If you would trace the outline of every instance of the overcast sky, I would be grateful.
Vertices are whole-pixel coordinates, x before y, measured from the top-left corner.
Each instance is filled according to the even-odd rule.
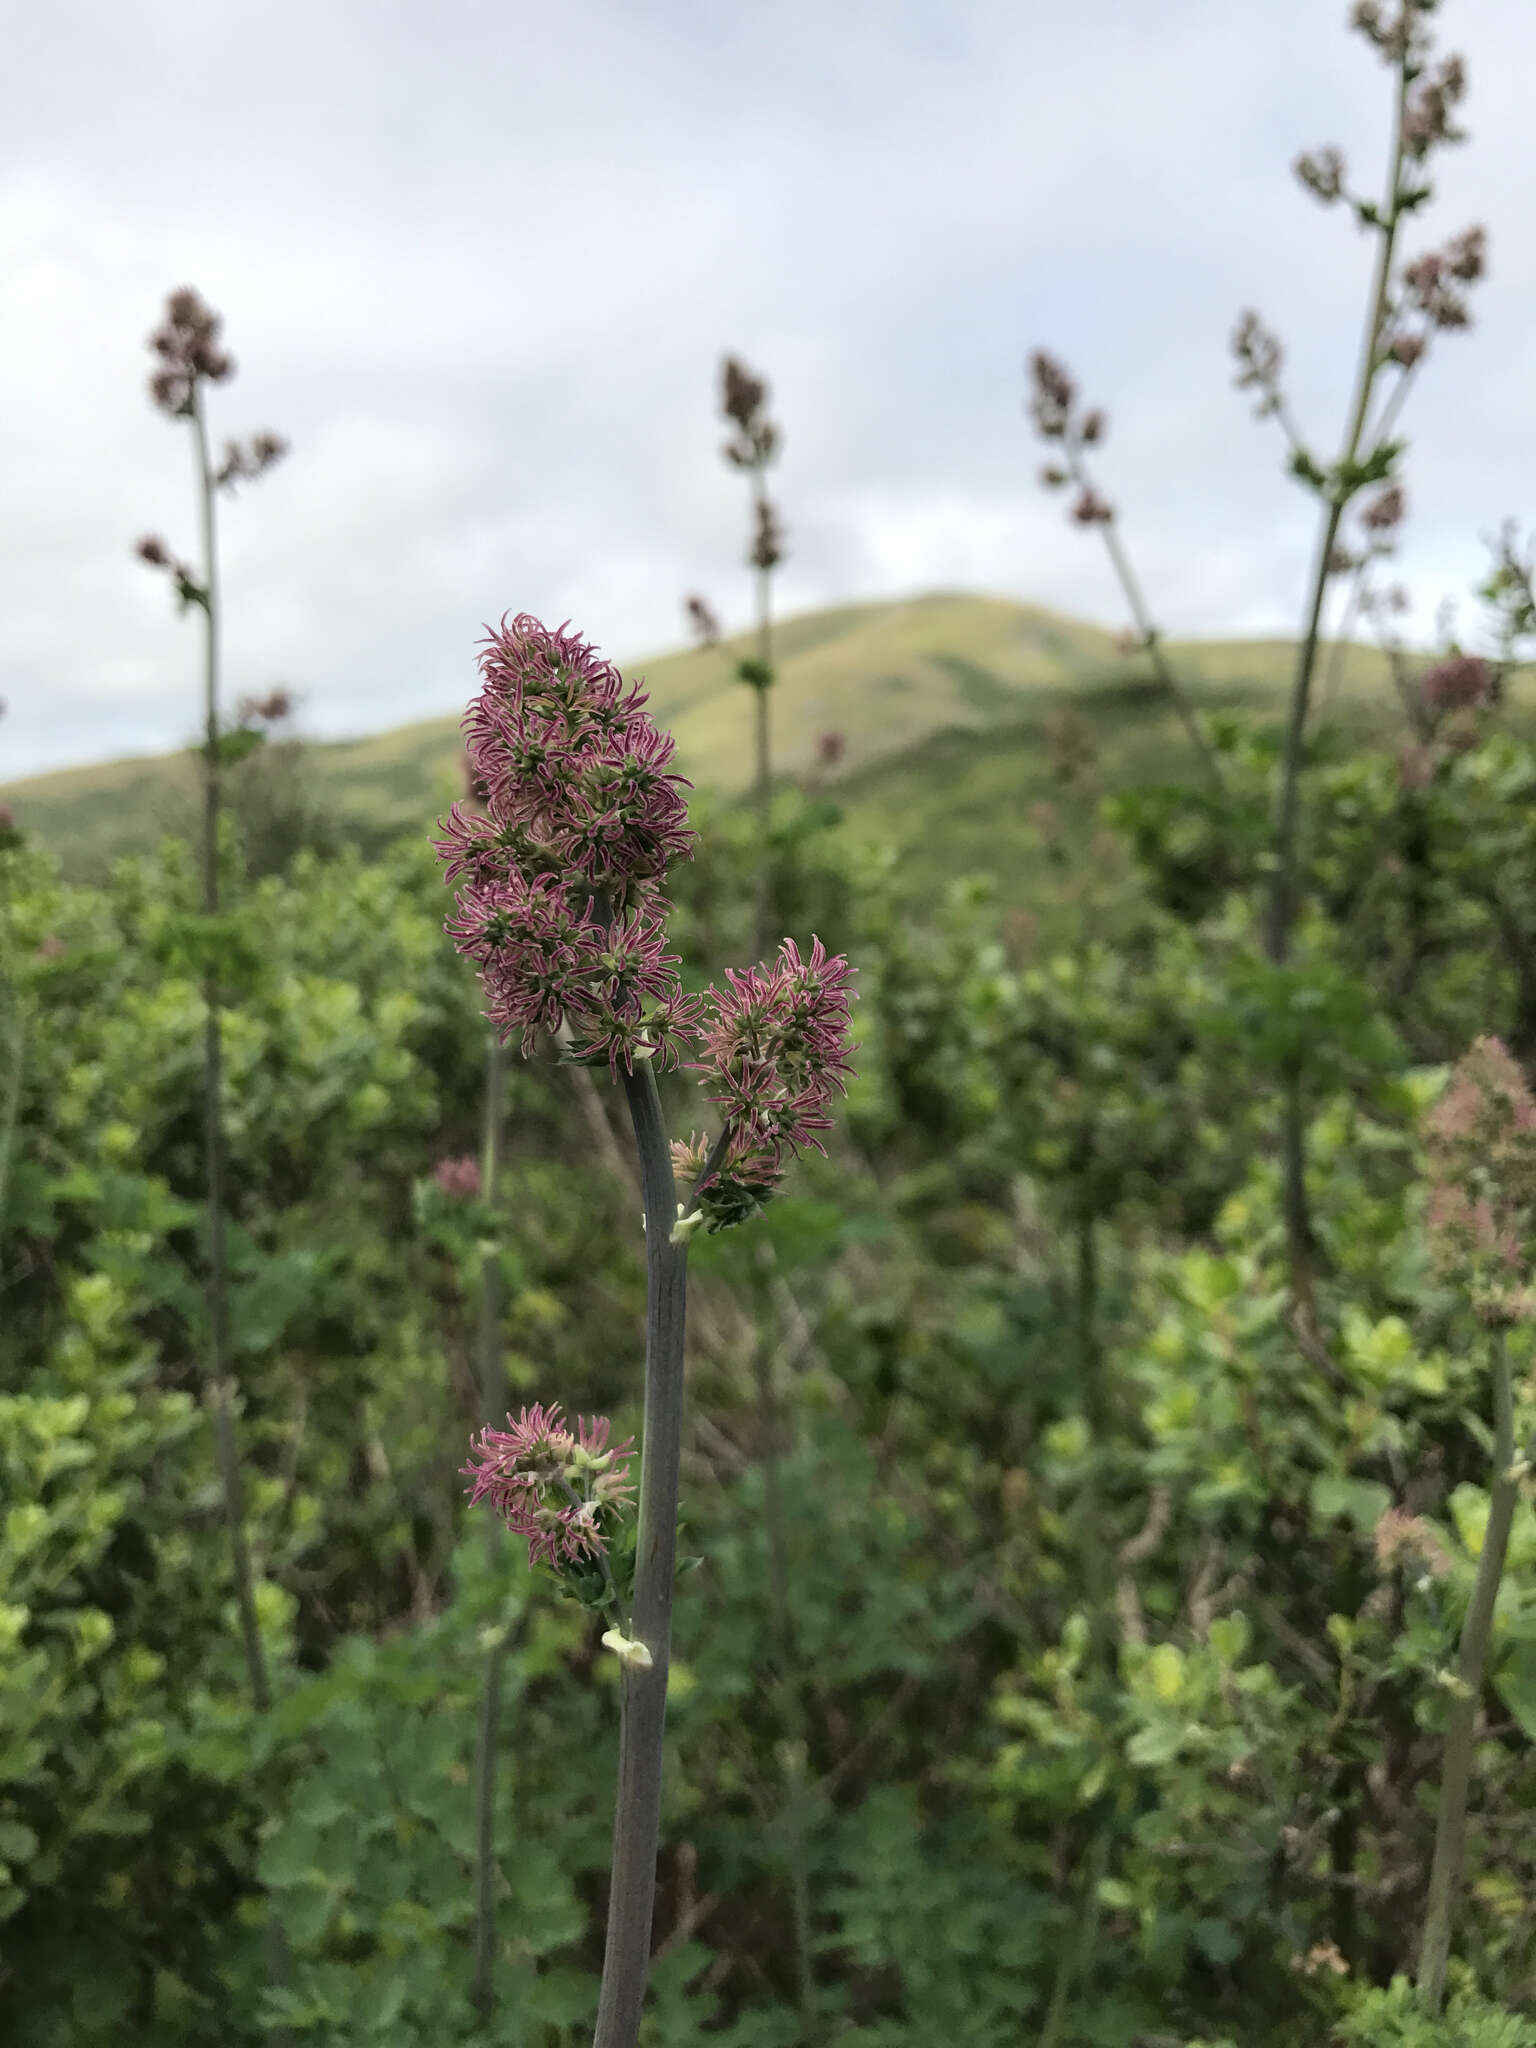
[[[1297,150],[1336,141],[1368,192],[1383,180],[1391,77],[1331,0],[498,0],[53,1],[9,12],[0,103],[0,681],[0,777],[185,743],[197,721],[197,632],[130,549],[149,530],[190,553],[196,533],[187,428],[150,407],[145,340],[171,287],[190,282],[222,313],[239,374],[210,394],[216,436],[273,428],[293,443],[289,460],[223,507],[228,697],[286,682],[311,733],[339,737],[458,709],[471,693],[481,623],[513,608],[572,622],[622,661],[679,644],[684,593],[703,590],[732,629],[750,618],[744,482],[719,459],[718,361],[729,348],[767,376],[787,445],[773,478],[790,536],[782,608],[962,587],[1041,603],[1118,628],[1125,614],[1098,536],[1073,528],[1035,482],[1041,454],[1022,415],[1024,354],[1038,344],[1060,353],[1111,418],[1099,472],[1164,630],[1173,636],[1293,632],[1313,528],[1310,500],[1281,474],[1281,441],[1232,388],[1228,341],[1238,310],[1254,304],[1285,340],[1293,407],[1326,456],[1338,440],[1362,317],[1371,244],[1341,210],[1319,207],[1290,174]],[[1468,58],[1467,144],[1436,154],[1437,202],[1410,223],[1410,252],[1485,221],[1491,271],[1474,293],[1475,328],[1438,346],[1407,407],[1411,632],[1426,639],[1447,595],[1473,642],[1486,535],[1508,514],[1536,524],[1536,158],[1528,112],[1536,36],[1532,0],[1444,0],[1438,40]]]

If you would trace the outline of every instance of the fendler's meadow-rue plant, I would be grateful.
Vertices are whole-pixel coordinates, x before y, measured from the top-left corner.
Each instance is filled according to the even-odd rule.
[[[726,462],[749,476],[752,492],[752,538],[747,559],[756,572],[758,644],[756,658],[739,661],[737,676],[754,691],[756,703],[756,770],[755,793],[764,845],[761,858],[767,860],[766,840],[771,819],[772,783],[769,695],[775,679],[772,638],[771,575],[783,557],[784,535],[779,513],[767,494],[766,470],[782,449],[780,427],[766,416],[767,382],[752,375],[735,357],[726,357],[721,373],[721,410],[735,430],[722,447]]]
[[[1239,388],[1257,391],[1256,417],[1275,417],[1288,443],[1287,468],[1319,500],[1319,527],[1284,741],[1264,939],[1267,957],[1278,969],[1287,966],[1308,888],[1300,819],[1305,746],[1324,615],[1333,580],[1354,568],[1355,557],[1338,543],[1344,515],[1361,490],[1395,482],[1406,443],[1393,437],[1398,417],[1433,337],[1471,325],[1465,289],[1484,275],[1487,233],[1477,224],[1406,262],[1399,247],[1407,222],[1434,194],[1427,167],[1434,151],[1467,139],[1453,117],[1466,91],[1466,67],[1456,54],[1432,63],[1432,17],[1439,0],[1356,0],[1349,22],[1394,73],[1394,110],[1385,187],[1379,202],[1353,190],[1343,156],[1334,146],[1301,155],[1293,166],[1300,183],[1324,206],[1342,204],[1377,241],[1364,330],[1341,446],[1331,465],[1318,461],[1293,421],[1281,388],[1282,345],[1251,309],[1243,313],[1231,339]],[[1288,1262],[1293,1309],[1316,1337],[1315,1280],[1319,1256],[1306,1183],[1304,1075],[1294,1059],[1286,1065],[1281,1133]]]
[[[220,715],[220,604],[216,518],[217,493],[260,476],[286,453],[287,443],[272,432],[257,433],[246,445],[230,439],[217,462],[210,453],[204,386],[232,378],[236,365],[222,344],[222,319],[188,286],[169,294],[162,323],[148,339],[158,364],[148,383],[153,404],[173,419],[185,420],[191,429],[202,541],[201,564],[196,567],[176,557],[159,536],[145,536],[135,547],[140,560],[170,577],[181,610],[200,609],[204,628],[204,727],[201,855],[203,912],[211,930],[220,909],[218,847],[225,742]],[[269,1705],[270,1689],[255,1603],[254,1576],[246,1539],[242,1480],[235,1433],[235,1406],[226,1246],[226,1152],[221,1102],[223,994],[211,945],[204,966],[203,990],[205,1006],[203,1108],[207,1196],[208,1397],[212,1408],[240,1619],[252,1698],[259,1711]]]
[[[1466,1053],[1425,1124],[1429,1195],[1425,1226],[1438,1264],[1465,1292],[1478,1319],[1489,1332],[1494,1436],[1488,1510],[1471,1600],[1464,1620],[1456,1670],[1443,1675],[1453,1699],[1445,1746],[1432,1865],[1416,1986],[1431,2012],[1440,2012],[1462,1875],[1468,1798],[1477,1724],[1493,1629],[1494,1613],[1522,1479],[1530,1471],[1536,1443],[1517,1453],[1513,1380],[1506,1342],[1507,1330],[1536,1316],[1536,1105],[1519,1067],[1499,1039],[1483,1036]]]
[[[457,900],[446,929],[480,972],[492,1028],[528,1056],[542,1033],[568,1032],[567,1059],[608,1067],[625,1091],[637,1144],[646,1231],[648,1298],[642,1452],[636,1522],[628,1522],[623,1449],[610,1449],[602,1420],[567,1427],[556,1408],[527,1411],[505,1431],[483,1430],[472,1446],[473,1496],[494,1506],[568,1592],[610,1623],[603,1638],[621,1663],[619,1772],[607,1935],[594,2048],[635,2048],[648,1970],[655,1883],[681,1447],[686,1261],[690,1236],[746,1222],[773,1194],[790,1159],[831,1127],[830,1105],[847,1086],[852,969],[816,942],[806,958],[786,939],[773,963],[727,976],[727,988],[686,996],[666,940],[668,868],[693,850],[672,740],[648,716],[645,696],[577,635],[522,615],[489,634],[480,661],[483,686],[464,719],[471,766],[485,792],[483,813],[454,804],[436,845]],[[719,1134],[668,1145],[656,1072],[687,1063],[721,1113]]]

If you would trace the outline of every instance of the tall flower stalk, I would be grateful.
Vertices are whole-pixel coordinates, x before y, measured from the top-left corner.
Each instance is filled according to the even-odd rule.
[[[1516,1063],[1498,1039],[1478,1039],[1454,1071],[1450,1084],[1426,1122],[1429,1178],[1428,1231],[1437,1262],[1465,1291],[1490,1340],[1494,1440],[1488,1506],[1473,1589],[1462,1628],[1455,1671],[1442,1675],[1452,1698],[1438,1802],[1434,1848],[1417,1976],[1419,1994],[1432,2013],[1440,2012],[1462,1881],[1468,1801],[1478,1719],[1492,1636],[1494,1613],[1522,1480],[1536,1458],[1536,1442],[1517,1457],[1513,1383],[1506,1331],[1536,1314],[1536,1104]]]
[[[811,2030],[810,1908],[800,1780],[804,1770],[805,1722],[803,1694],[795,1664],[787,1591],[788,1562],[781,1465],[782,1416],[773,1374],[776,1331],[767,1275],[771,1268],[771,1247],[760,1247],[754,1274],[753,1370],[758,1402],[773,1645],[788,1732],[787,1831],[797,2002],[807,2040]],[[759,839],[756,885],[756,948],[763,952],[773,917],[771,692],[777,677],[773,658],[772,575],[784,552],[780,518],[767,493],[766,471],[781,449],[780,429],[766,414],[770,388],[734,357],[726,357],[721,371],[721,410],[735,430],[722,449],[728,463],[748,475],[751,488],[751,535],[747,560],[755,572],[757,656],[739,662],[738,675],[755,693],[756,796]]]
[[[204,966],[203,1120],[206,1188],[206,1293],[209,1347],[207,1396],[212,1418],[251,1700],[260,1712],[270,1704],[270,1688],[256,1607],[235,1416],[236,1391],[231,1351],[227,1249],[227,1158],[221,1103],[222,1009],[214,922],[220,911],[218,851],[222,788],[220,705],[220,607],[216,515],[217,492],[259,476],[286,452],[286,443],[271,433],[256,434],[247,445],[228,440],[218,465],[211,458],[203,390],[233,376],[235,364],[220,342],[222,321],[190,287],[169,294],[162,324],[148,340],[160,364],[150,380],[151,399],[162,412],[190,424],[201,527],[201,562],[195,567],[173,556],[163,541],[151,535],[137,543],[138,558],[171,577],[181,610],[200,609],[204,631],[204,722],[201,854],[202,910],[208,927]]]
[[[1331,147],[1301,155],[1293,166],[1300,181],[1325,206],[1343,201],[1377,242],[1360,355],[1338,458],[1326,469],[1311,454],[1289,414],[1281,387],[1282,348],[1253,311],[1243,313],[1232,339],[1239,388],[1258,391],[1257,417],[1276,417],[1289,444],[1288,470],[1320,498],[1321,512],[1283,748],[1275,824],[1272,879],[1264,921],[1264,950],[1275,967],[1286,965],[1305,894],[1300,847],[1301,787],[1305,740],[1330,580],[1353,562],[1337,543],[1345,510],[1362,489],[1392,480],[1405,444],[1390,437],[1432,333],[1470,324],[1462,287],[1482,275],[1486,237],[1480,226],[1467,229],[1444,247],[1397,267],[1399,234],[1406,218],[1432,196],[1423,165],[1434,147],[1465,139],[1453,122],[1453,110],[1465,92],[1464,63],[1454,55],[1430,70],[1427,20],[1437,0],[1357,0],[1351,23],[1397,73],[1385,195],[1379,204],[1350,193],[1343,154]],[[1313,1270],[1316,1248],[1306,1187],[1304,1078],[1299,1060],[1289,1060],[1282,1074],[1281,1168],[1292,1303],[1313,1326]],[[1369,418],[1384,377],[1393,383],[1373,424]]]
[[[761,839],[758,950],[764,948],[769,915],[768,856],[772,806],[770,693],[776,679],[773,656],[772,572],[783,557],[783,532],[777,510],[767,494],[766,472],[783,445],[779,428],[765,413],[769,390],[765,381],[752,375],[735,357],[726,357],[721,374],[721,410],[735,430],[722,447],[727,463],[745,473],[750,483],[752,531],[747,560],[755,571],[757,654],[738,663],[738,678],[753,690],[755,701],[755,795]]]
[[[1028,369],[1032,385],[1029,410],[1038,434],[1056,450],[1056,457],[1041,470],[1041,482],[1049,489],[1074,486],[1071,517],[1078,525],[1100,529],[1135,623],[1138,647],[1144,651],[1217,792],[1225,788],[1220,762],[1188,695],[1168,661],[1118,527],[1115,507],[1100,494],[1087,470],[1085,450],[1101,442],[1108,428],[1102,409],[1081,410],[1075,383],[1063,364],[1044,350],[1035,350],[1029,358]]]
[[[476,1856],[475,1955],[471,1998],[483,2021],[494,2014],[494,1971],[496,1923],[495,1792],[502,1684],[509,1639],[509,1628],[502,1626],[487,1652],[475,1760]],[[492,1240],[481,1253],[477,1369],[482,1428],[492,1429],[505,1408],[506,1386],[501,1344],[503,1293],[499,1242]],[[497,1034],[490,1032],[487,1043],[482,1143],[478,1190],[489,1213],[497,1215],[504,1119],[505,1051]],[[501,1541],[496,1522],[486,1525],[487,1554],[494,1564]]]
[[[606,1420],[568,1427],[540,1408],[501,1431],[485,1427],[471,1446],[472,1499],[490,1503],[566,1593],[609,1623],[602,1639],[621,1666],[618,1785],[603,1976],[593,2048],[635,2048],[649,1967],[674,1577],[683,1402],[687,1250],[693,1233],[745,1223],[773,1194],[791,1157],[830,1128],[829,1104],[846,1086],[851,969],[816,943],[807,959],[786,939],[775,963],[738,974],[703,997],[683,994],[676,956],[666,951],[667,870],[693,849],[672,742],[648,717],[645,696],[578,636],[522,615],[488,635],[481,661],[482,688],[464,720],[472,770],[485,789],[483,812],[453,805],[436,846],[457,899],[446,929],[480,974],[493,1031],[530,1055],[543,1034],[560,1035],[566,1059],[608,1068],[624,1092],[635,1137],[646,1231],[647,1303],[642,1455],[636,1521]],[[718,1134],[669,1144],[656,1075],[687,1060],[722,1117]]]

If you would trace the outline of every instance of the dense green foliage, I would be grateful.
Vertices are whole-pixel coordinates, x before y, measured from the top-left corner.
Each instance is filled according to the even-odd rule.
[[[1497,1611],[1452,2005],[1432,2026],[1409,1997],[1454,1652],[1488,1508],[1488,1336],[1426,1256],[1420,1122],[1447,1064],[1484,1030],[1535,1060],[1536,754],[1493,715],[1418,788],[1381,752],[1314,740],[1308,851],[1317,894],[1283,969],[1257,943],[1254,887],[1276,747],[1246,723],[1220,729],[1230,793],[1123,787],[1096,822],[1105,857],[1086,863],[1049,812],[1029,825],[1051,894],[1025,922],[978,882],[937,895],[921,871],[852,848],[830,803],[782,794],[771,853],[780,923],[858,960],[860,1055],[846,1126],[746,1241],[706,1240],[694,1255],[685,1546],[706,1560],[680,1587],[650,2041],[769,2048],[803,2039],[791,1954],[792,1863],[807,1866],[816,2026],[829,2042],[1304,2048],[1319,2042],[1514,2048],[1536,2041],[1536,1530],[1526,1486]],[[226,843],[225,912],[210,928],[177,845],[76,886],[19,834],[0,853],[0,2006],[18,2048],[118,2037],[184,2048],[286,2037],[320,2044],[580,2043],[595,2006],[613,1789],[616,1669],[587,1619],[461,1511],[481,1257],[499,1260],[508,1393],[639,1423],[642,1250],[617,1105],[605,1077],[514,1061],[497,1209],[445,1193],[433,1164],[478,1149],[484,1037],[423,829],[383,852]],[[268,1716],[250,1712],[202,1378],[200,981],[211,946],[224,984],[236,1349],[259,1606],[278,1697]],[[469,2002],[475,1715],[488,1649],[504,1639],[497,2031],[480,2031]],[[1303,1062],[1322,1279],[1318,1339],[1288,1323],[1273,1138],[1276,1074]],[[696,985],[745,952],[757,851],[744,825],[714,814],[673,927]],[[766,1317],[780,1372],[791,1627],[779,1641],[763,1531],[764,1447],[749,1358]],[[1536,1424],[1530,1330],[1513,1333],[1522,1442]],[[1062,758],[1065,806],[1093,813],[1093,771]]]

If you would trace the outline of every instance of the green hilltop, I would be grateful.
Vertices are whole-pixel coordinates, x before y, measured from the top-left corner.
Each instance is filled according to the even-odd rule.
[[[837,607],[788,618],[775,631],[774,749],[777,772],[802,782],[818,776],[818,741],[828,731],[843,737],[836,788],[851,821],[894,840],[899,851],[923,846],[946,870],[1004,868],[1022,810],[1057,780],[1064,719],[1096,757],[1104,781],[1187,766],[1187,747],[1143,656],[1119,657],[1111,633],[1045,609],[976,594],[936,593],[904,600]],[[80,877],[96,873],[116,854],[146,849],[164,832],[190,830],[195,804],[196,756],[180,752],[60,771],[0,787],[0,800]],[[315,793],[342,829],[370,843],[431,820],[461,788],[459,721],[442,716],[360,739],[311,743],[306,760]],[[647,685],[657,721],[675,732],[680,766],[699,788],[730,801],[751,780],[751,723],[734,664],[755,650],[753,635],[740,635],[714,648],[677,651],[623,667]],[[1199,706],[1278,713],[1295,663],[1292,643],[1279,640],[1167,643],[1166,652]],[[1319,694],[1352,723],[1391,714],[1395,706],[1388,665],[1380,651],[1353,643],[1323,652]]]

